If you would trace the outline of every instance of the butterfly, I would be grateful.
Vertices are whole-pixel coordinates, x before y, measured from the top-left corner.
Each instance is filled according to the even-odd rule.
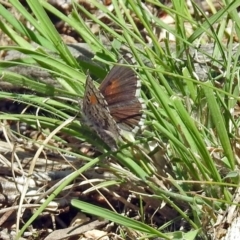
[[[125,66],[115,65],[110,71],[100,85],[99,88],[96,88],[90,75],[87,76],[83,101],[82,108],[85,123],[96,132],[99,137],[110,147],[112,151],[117,151],[117,142],[121,136],[121,131],[126,131],[136,133],[141,125],[143,125],[144,114],[143,110],[145,106],[142,99],[140,97],[141,84],[135,72],[131,67]]]

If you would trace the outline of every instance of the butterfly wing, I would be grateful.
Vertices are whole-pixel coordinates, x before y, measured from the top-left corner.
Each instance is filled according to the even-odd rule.
[[[107,103],[110,111],[111,115],[119,125],[121,129],[136,132],[138,128],[137,126],[142,124],[142,120],[144,116],[142,110],[144,107],[143,101],[139,98],[141,85],[139,80],[137,76],[133,70],[129,67],[123,66],[119,66],[115,65],[103,81],[99,88],[99,89]]]
[[[116,142],[120,135],[119,132],[120,131],[115,121],[111,115],[106,101],[101,93],[94,85],[92,80],[90,76],[88,76],[86,81],[86,85],[85,90],[83,101],[83,108],[82,108],[86,124],[95,131],[98,135],[112,150],[116,150],[117,146]]]

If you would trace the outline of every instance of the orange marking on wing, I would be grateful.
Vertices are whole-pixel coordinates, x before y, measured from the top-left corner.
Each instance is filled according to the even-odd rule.
[[[115,88],[118,88],[119,84],[119,80],[117,79],[115,79],[110,82],[112,83],[107,86],[106,87],[104,91],[106,94],[112,94],[115,90]]]
[[[90,95],[89,100],[90,98],[90,103],[93,104],[97,104],[98,101],[95,95]]]

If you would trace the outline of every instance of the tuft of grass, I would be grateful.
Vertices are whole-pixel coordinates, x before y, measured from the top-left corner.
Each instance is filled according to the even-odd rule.
[[[94,187],[98,189],[128,183],[129,187],[141,204],[146,205],[156,203],[154,210],[157,214],[161,214],[161,208],[167,206],[177,214],[175,220],[163,214],[167,222],[161,226],[151,226],[143,215],[142,222],[133,220],[129,217],[76,200],[72,200],[72,205],[87,213],[103,217],[129,229],[136,231],[137,236],[145,238],[160,237],[167,239],[194,239],[198,238],[207,239],[208,232],[205,230],[213,227],[219,210],[225,210],[227,205],[232,203],[232,187],[237,187],[238,181],[233,173],[236,167],[239,119],[232,115],[239,97],[239,70],[238,63],[240,48],[233,54],[233,47],[225,47],[234,45],[234,36],[239,39],[239,17],[235,8],[240,4],[236,1],[229,1],[218,11],[209,17],[198,6],[194,5],[195,16],[202,16],[196,19],[190,13],[185,1],[172,0],[172,9],[156,0],[145,1],[164,10],[175,20],[175,24],[169,25],[145,9],[144,4],[139,0],[119,1],[113,0],[114,14],[97,0],[90,2],[110,20],[114,27],[110,27],[76,2],[69,17],[64,15],[45,1],[27,0],[28,5],[33,14],[29,14],[19,1],[9,0],[23,17],[34,27],[34,31],[28,28],[15,18],[0,4],[0,11],[6,22],[0,22],[0,29],[16,44],[12,46],[2,46],[0,50],[14,50],[26,55],[24,59],[0,62],[0,70],[1,78],[14,84],[26,86],[37,95],[17,94],[9,92],[1,92],[0,99],[9,99],[41,108],[47,113],[51,113],[51,117],[25,114],[0,114],[0,120],[8,119],[25,122],[37,128],[39,122],[42,129],[50,128],[54,136],[57,131],[61,131],[77,138],[91,143],[104,153],[93,160],[78,152],[71,152],[87,163],[77,170],[61,183],[17,234],[21,236],[27,228],[56,196],[82,173],[98,164],[114,172],[117,177],[116,181],[107,180]],[[136,143],[123,145],[117,153],[110,152],[107,146],[103,145],[100,139],[92,137],[90,130],[84,128],[78,120],[67,121],[79,113],[78,99],[83,96],[84,90],[85,72],[89,70],[102,77],[106,70],[96,67],[92,61],[76,60],[61,39],[46,13],[46,10],[57,16],[78,32],[94,54],[94,59],[111,66],[119,57],[119,46],[127,47],[136,60],[135,66],[142,82],[142,96],[147,106],[146,130],[136,137]],[[47,84],[9,71],[8,66],[34,66],[53,75],[60,87],[51,87]],[[206,79],[201,79],[196,75],[193,55],[189,54],[189,48],[193,48],[208,59],[204,64],[208,70]],[[111,46],[106,46],[99,37],[93,34],[81,16],[85,16],[100,27],[102,35],[114,40]],[[146,34],[151,43],[147,44],[133,17],[137,17],[144,28]],[[206,44],[207,41],[213,43],[212,51],[197,48],[196,43]],[[158,29],[168,32],[163,44],[159,44],[159,37],[156,33]],[[182,217],[190,230],[180,231],[177,224]],[[123,166],[122,170],[116,165],[105,164],[103,159],[110,156],[115,163]],[[231,20],[232,22],[231,33],[224,31]],[[176,39],[174,46],[167,37],[172,34]],[[205,215],[209,216],[207,226],[203,226],[203,219]],[[217,69],[219,74],[214,76],[211,69]],[[26,187],[21,197],[20,206],[27,189]],[[144,209],[139,207],[139,213],[145,214]],[[46,141],[44,148],[52,149]],[[219,173],[223,167],[227,175]],[[57,149],[65,154],[65,149]]]

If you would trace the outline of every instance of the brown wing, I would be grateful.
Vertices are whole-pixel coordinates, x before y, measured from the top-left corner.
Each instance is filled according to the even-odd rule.
[[[90,76],[87,77],[83,103],[83,112],[85,119],[86,124],[90,126],[107,145],[113,150],[117,149],[116,141],[120,136],[118,127],[115,120],[112,117],[108,108],[107,103],[100,91],[95,87],[92,80]]]
[[[111,70],[102,83],[99,88],[100,91],[104,97],[108,104],[108,107],[112,116],[122,129],[129,131],[136,131],[138,125],[142,123],[142,120],[144,115],[142,111],[144,107],[143,101],[141,101],[139,97],[141,84],[137,76],[133,70],[129,67],[115,65]]]

